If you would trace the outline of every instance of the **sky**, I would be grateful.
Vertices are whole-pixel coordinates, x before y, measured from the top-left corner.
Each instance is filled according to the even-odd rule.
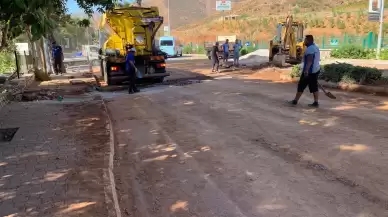
[[[72,13],[76,13],[81,12],[81,11],[76,2],[74,1],[76,0],[68,0],[67,2],[68,12],[72,14]]]
[[[76,0],[68,0],[67,3],[68,12],[71,14],[76,13],[82,13],[82,11],[78,6],[76,2]],[[134,0],[126,0],[126,2],[134,2]]]

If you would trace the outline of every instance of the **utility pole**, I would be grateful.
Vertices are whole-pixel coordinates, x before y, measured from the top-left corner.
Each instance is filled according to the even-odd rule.
[[[376,56],[377,54],[376,58],[379,59],[380,59],[381,46],[382,42],[383,32],[384,14],[384,0],[380,0],[380,19],[379,23],[380,23],[378,39],[377,49]]]
[[[170,11],[170,0],[168,0],[168,35],[171,36],[171,26]]]
[[[86,27],[86,28],[87,42],[89,46],[90,44],[90,40],[89,27]]]

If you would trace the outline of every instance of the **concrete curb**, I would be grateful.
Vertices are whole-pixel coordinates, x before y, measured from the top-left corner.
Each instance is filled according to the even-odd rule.
[[[375,94],[381,96],[388,96],[388,87],[375,86],[371,86],[354,84],[339,83],[329,82],[322,80],[319,81],[322,86],[330,88],[338,89],[350,92],[357,92],[369,94]]]
[[[324,87],[335,89],[337,89],[349,92],[356,92],[368,94],[373,94],[381,96],[388,96],[388,87],[376,86],[371,86],[354,84],[338,83],[332,82],[328,82],[324,80],[319,80],[319,83]],[[292,78],[288,75],[281,75],[281,80],[292,82],[298,82],[299,78]]]

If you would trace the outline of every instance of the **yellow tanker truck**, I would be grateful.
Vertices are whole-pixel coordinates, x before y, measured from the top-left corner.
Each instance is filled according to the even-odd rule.
[[[105,81],[108,85],[115,84],[128,80],[128,76],[125,72],[125,57],[126,55],[125,46],[129,44],[133,45],[136,49],[135,64],[138,70],[137,77],[140,79],[153,79],[160,82],[169,74],[166,70],[166,65],[164,57],[154,46],[156,33],[163,23],[163,17],[159,16],[159,12],[157,7],[139,7],[129,6],[131,7],[116,8],[108,11],[104,14],[101,25],[106,26],[110,34],[100,50],[100,63],[102,75]]]

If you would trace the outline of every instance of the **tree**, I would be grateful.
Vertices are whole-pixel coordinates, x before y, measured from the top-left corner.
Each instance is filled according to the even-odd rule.
[[[81,19],[83,20],[78,20],[77,23],[78,26],[81,27],[85,28],[90,27],[91,23],[89,19]]]
[[[53,42],[54,38],[53,30],[62,22],[62,18],[69,20],[69,16],[65,15],[66,9],[66,4],[67,0],[0,0],[0,17],[1,37],[0,50],[6,48],[8,45],[9,40],[13,39],[24,32],[26,35],[30,44],[33,67],[36,72],[38,68],[36,58],[37,54],[34,43],[43,37],[48,36]],[[91,15],[95,6],[99,12],[101,12],[114,7],[114,0],[76,0],[79,6],[89,15]],[[43,53],[43,42],[42,39],[39,43],[43,66],[45,69],[45,57]],[[81,25],[85,26],[91,24],[87,21],[81,21]]]
[[[76,1],[80,8],[84,10],[88,15],[90,15],[94,12],[93,11],[94,6],[99,12],[103,12],[106,10],[114,8],[115,4],[118,1],[112,0],[76,0]]]
[[[35,39],[45,34],[49,33],[49,37],[53,35],[51,31],[58,26],[56,23],[62,23],[69,19],[69,17],[66,13],[66,0],[0,0],[0,25],[1,37],[0,50],[5,48],[8,46],[8,42],[26,31],[26,26],[29,26],[31,34],[31,39]],[[92,14],[94,8],[101,12],[114,7],[115,0],[76,0],[78,4],[88,15]]]
[[[2,31],[2,38],[1,45],[0,49],[4,49],[8,45],[8,41],[16,37],[24,32],[29,36],[30,42],[39,39],[46,32],[55,27],[55,23],[53,19],[48,14],[64,14],[66,8],[64,2],[61,0],[2,0],[0,3],[0,18],[3,22]]]

